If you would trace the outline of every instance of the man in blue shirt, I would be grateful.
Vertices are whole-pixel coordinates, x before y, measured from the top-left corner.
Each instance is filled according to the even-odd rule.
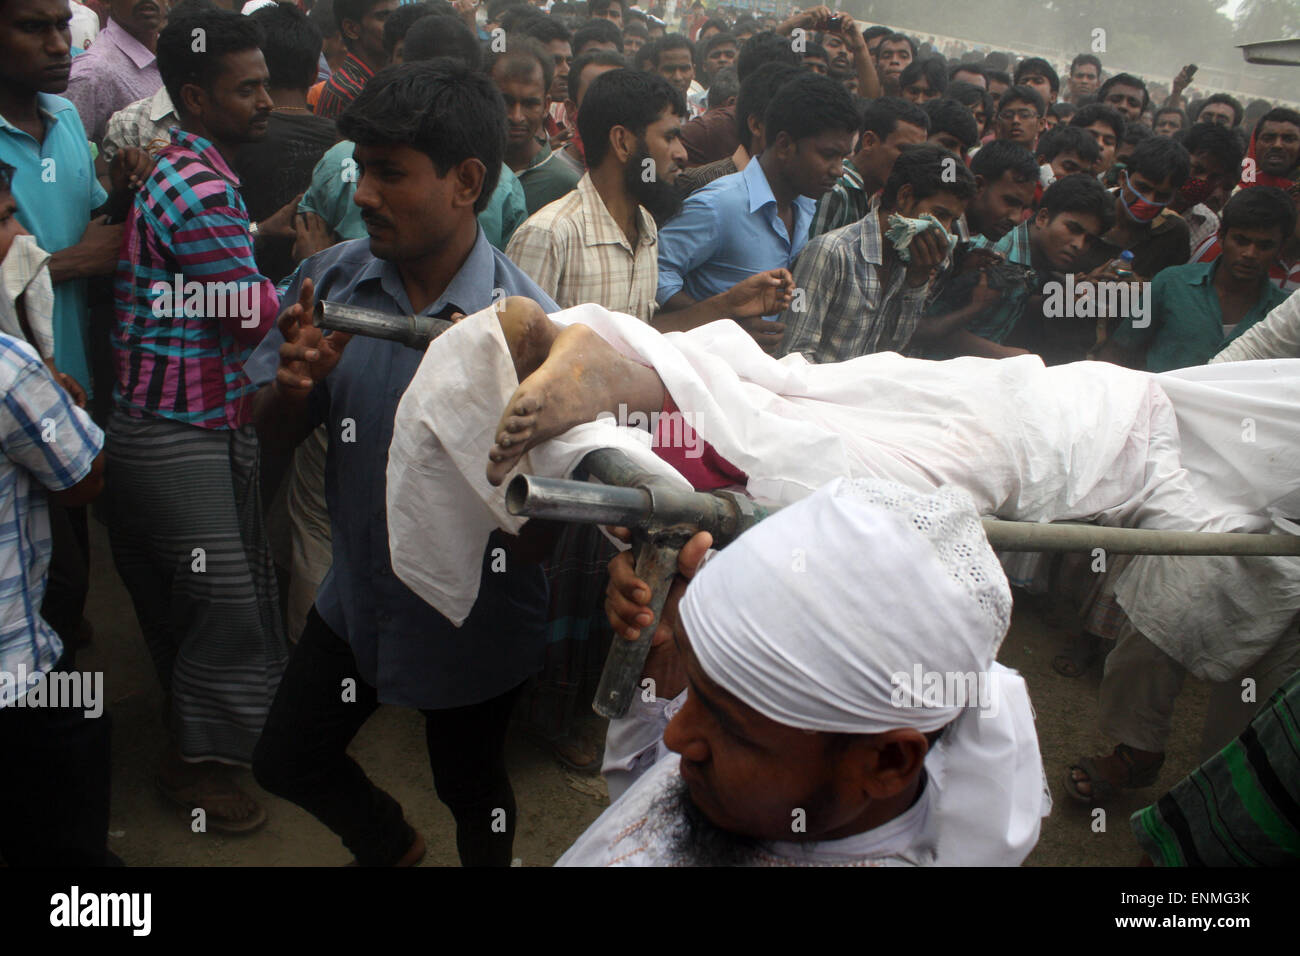
[[[523,556],[519,539],[494,539],[483,556],[480,599],[459,630],[400,582],[391,569],[386,518],[386,470],[396,408],[424,353],[389,341],[320,335],[309,319],[316,297],[399,314],[451,315],[481,310],[503,295],[527,295],[552,312],[556,303],[488,242],[475,218],[492,193],[505,149],[505,110],[489,79],[460,64],[437,61],[405,64],[379,72],[338,121],[341,134],[354,141],[359,180],[355,197],[371,239],[341,243],[305,261],[291,281],[285,301],[294,302],[245,368],[259,390],[254,417],[267,452],[284,452],[324,420],[330,433],[325,478],[334,559],[278,692],[254,757],[254,772],[261,786],[302,806],[337,833],[362,865],[412,865],[424,852],[424,840],[405,822],[400,805],[370,782],[345,748],[381,702],[418,708],[425,714],[429,755],[438,794],[455,815],[459,856],[465,865],[510,865],[516,808],[504,762],[504,737],[512,705],[522,683],[542,666],[547,588],[540,568]]]
[[[72,16],[66,0],[13,0],[0,7],[0,161],[15,168],[12,187],[21,223],[52,256],[49,265],[55,296],[54,314],[55,356],[57,367],[91,392],[86,281],[87,277],[111,274],[116,266],[123,228],[98,217],[101,213],[126,212],[133,184],[143,182],[151,162],[143,151],[132,148],[115,157],[110,171],[115,193],[111,200],[96,178],[85,131],[73,103],[57,94],[67,90],[71,68],[69,24]]]
[[[659,276],[656,296],[661,316],[727,291],[747,277],[768,269],[789,268],[806,242],[818,197],[832,188],[843,172],[843,160],[850,152],[860,119],[851,97],[842,84],[823,76],[803,73],[779,88],[764,117],[764,151],[741,172],[720,178],[688,196],[680,212],[659,231]],[[751,326],[751,334],[768,351],[780,344],[785,325],[772,321]]]

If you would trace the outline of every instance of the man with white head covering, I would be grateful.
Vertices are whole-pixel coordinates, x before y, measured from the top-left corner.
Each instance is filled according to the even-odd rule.
[[[678,665],[688,689],[669,705],[661,698],[631,720],[644,728],[672,713],[661,740],[646,742],[660,757],[575,843],[558,865],[1017,865],[1036,844],[1042,816],[1051,810],[1024,680],[993,660],[1010,622],[1011,593],[968,494],[953,488],[922,494],[888,481],[840,479],[761,523],[705,564],[685,591],[678,614],[666,611]],[[621,555],[611,568],[610,617],[621,633],[645,611],[630,560]],[[709,541],[701,534],[684,550],[683,571],[691,572]],[[610,754],[606,762],[635,768],[646,761]],[[611,749],[626,748],[633,735],[611,736]],[[671,681],[661,661],[655,672]]]

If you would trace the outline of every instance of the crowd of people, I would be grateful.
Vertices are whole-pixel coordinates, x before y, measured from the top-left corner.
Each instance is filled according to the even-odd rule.
[[[868,375],[865,356],[964,361],[932,366],[972,382],[1082,362],[1119,393],[1133,383],[1157,434],[1168,402],[1146,376],[1227,361],[1300,358],[1300,112],[1197,88],[1192,65],[1163,87],[1084,52],[1067,63],[928,43],[821,6],[777,15],[572,0],[251,0],[0,0],[0,562],[0,746],[24,769],[24,785],[0,784],[0,861],[105,865],[111,775],[108,720],[33,701],[94,637],[86,616],[91,522],[102,522],[166,700],[167,741],[155,777],[161,795],[224,834],[257,831],[268,813],[236,780],[238,767],[330,828],[361,865],[415,865],[426,842],[346,749],[381,703],[420,710],[437,797],[451,810],[464,865],[510,865],[516,816],[504,741],[519,720],[571,769],[606,773],[614,803],[561,863],[1019,864],[1032,849],[1048,806],[1024,680],[995,662],[1015,594],[1073,602],[1082,625],[1052,666],[1073,679],[1104,662],[1100,724],[1115,750],[1054,769],[1069,796],[1094,805],[1156,782],[1186,673],[1215,681],[1199,771],[1133,820],[1143,850],[1159,863],[1295,861],[1300,572],[1280,559],[1236,610],[1268,634],[1201,670],[1136,622],[1119,583],[1125,561],[998,559],[979,530],[980,493],[841,479],[783,510],[705,563],[706,535],[688,544],[646,668],[657,690],[607,731],[588,711],[607,648],[655,621],[631,558],[596,528],[529,522],[515,535],[498,529],[460,572],[475,595],[461,616],[434,602],[398,559],[400,532],[454,552],[465,514],[395,506],[393,484],[407,473],[445,484],[460,474],[407,453],[404,419],[423,421],[452,461],[471,460],[485,500],[541,441],[601,411],[685,409],[665,368],[605,354],[614,337],[545,316],[596,305],[671,341],[706,341],[747,367]],[[430,359],[402,342],[319,329],[319,301],[448,320],[435,373],[466,385],[414,417]],[[926,671],[994,675],[1003,717],[974,732],[967,700],[900,708],[889,675]],[[745,486],[757,469],[697,422],[704,443],[655,450],[696,490]],[[1223,777],[1225,761],[1270,768],[1267,781],[1197,802],[1194,780]],[[521,388],[504,406],[485,382],[498,373]],[[898,449],[925,472],[928,438]]]

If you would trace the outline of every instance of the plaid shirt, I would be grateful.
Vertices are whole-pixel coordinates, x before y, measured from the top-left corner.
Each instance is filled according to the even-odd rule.
[[[360,58],[349,52],[344,61],[330,76],[325,82],[315,106],[315,114],[330,119],[336,119],[361,91],[374,72]]]
[[[506,249],[507,256],[555,299],[562,309],[590,302],[649,322],[656,308],[655,295],[658,277],[657,230],[652,217],[644,208],[638,207],[639,239],[635,250],[608,211],[588,174],[583,175],[574,191],[540,209],[517,229]]]
[[[1023,314],[1028,300],[1028,294],[1022,289],[1018,289],[1009,294],[1005,294],[991,307],[978,315],[968,323],[967,330],[972,334],[1000,344],[1008,337]],[[1006,261],[1031,268],[1032,260],[1029,234],[1030,222],[1024,222],[1010,231],[1006,236],[995,242],[980,234],[971,238],[971,247],[990,249],[1001,254]]]
[[[170,142],[169,128],[179,125],[180,121],[165,87],[161,87],[153,96],[132,103],[112,115],[108,121],[107,130],[100,148],[100,154],[106,163],[110,163],[117,152],[126,147],[139,147],[153,153]]]
[[[897,267],[887,287],[881,282],[884,253],[878,212],[874,209],[857,222],[812,239],[795,262],[794,281],[796,289],[803,293],[802,302],[797,298],[780,318],[787,327],[779,354],[800,353],[811,362],[823,363],[843,361],[867,354],[884,351],[903,351],[909,343],[926,300],[928,283],[912,289],[905,285],[905,268]]]
[[[849,159],[843,161],[844,172],[831,191],[823,195],[819,201],[809,234],[810,239],[861,220],[868,211],[879,206],[877,197],[868,195],[861,175]]]
[[[112,343],[117,365],[116,405],[132,417],[160,416],[194,426],[217,429],[238,428],[249,420],[252,387],[243,370],[245,360],[275,321],[279,304],[273,283],[259,273],[254,259],[247,212],[238,190],[239,181],[213,144],[196,135],[173,127],[170,145],[160,151],[155,169],[136,196],[126,224],[122,254],[114,277],[115,325]]]
[[[46,489],[57,492],[72,487],[88,475],[105,439],[86,413],[75,407],[30,345],[0,333],[0,501],[0,673],[15,675],[23,668],[30,677],[49,672],[63,652],[62,642],[38,612],[44,596],[51,551],[51,538]],[[0,708],[12,704],[28,690],[14,686],[14,680],[0,680]]]

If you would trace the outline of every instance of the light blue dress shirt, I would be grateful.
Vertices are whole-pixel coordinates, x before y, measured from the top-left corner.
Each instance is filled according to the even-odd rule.
[[[659,230],[659,273],[656,300],[661,305],[680,290],[699,301],[727,291],[739,282],[759,272],[776,268],[789,268],[806,243],[816,204],[813,199],[801,196],[794,199],[793,239],[777,214],[777,202],[758,159],[754,159],[743,171],[719,178],[688,196],[679,213]]]

